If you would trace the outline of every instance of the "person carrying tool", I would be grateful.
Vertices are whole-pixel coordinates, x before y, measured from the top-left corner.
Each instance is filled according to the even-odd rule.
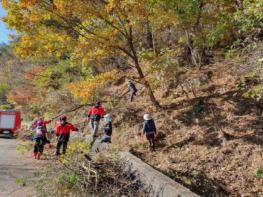
[[[57,131],[57,129],[61,124],[60,118],[56,120],[55,125],[55,131]]]
[[[68,142],[70,138],[70,132],[73,131],[78,131],[78,128],[75,128],[72,124],[67,122],[67,118],[66,116],[62,116],[60,119],[60,125],[57,125],[56,130],[57,139],[56,154],[58,157],[61,154],[60,151],[62,145],[63,147],[62,153],[65,154],[66,152]]]
[[[33,141],[35,141],[34,148],[34,155],[35,159],[38,159],[38,161],[43,153],[44,147],[44,134],[45,130],[44,127],[40,126],[37,126],[36,131],[36,133],[34,137],[33,136]]]
[[[128,83],[128,90],[130,93],[130,100],[132,103],[134,96],[136,96],[137,91],[138,91],[134,83],[130,80]]]
[[[32,123],[30,128],[35,131],[37,127],[37,123],[39,119],[40,118],[35,118]]]
[[[144,120],[143,127],[143,134],[145,134],[147,139],[149,143],[149,147],[150,151],[155,151],[155,142],[156,128],[155,123],[153,119],[150,115],[151,114],[145,114],[143,117],[145,121]]]
[[[111,143],[112,129],[112,120],[110,116],[110,114],[106,114],[104,117],[104,134],[101,141],[102,142],[108,143],[107,142]]]
[[[50,149],[51,148],[51,144],[49,139],[47,137],[47,125],[51,123],[53,121],[51,120],[45,121],[41,116],[38,120],[36,125],[38,126],[36,127],[40,127],[42,128],[43,136],[43,141],[44,145],[47,144],[49,144]]]
[[[103,107],[101,107],[101,102],[97,101],[93,107],[89,109],[87,113],[88,119],[88,123],[90,122],[91,127],[92,131],[92,136],[94,141],[95,140],[97,136],[96,137],[97,133],[97,130],[98,132],[100,120],[104,117],[105,113],[105,111]]]

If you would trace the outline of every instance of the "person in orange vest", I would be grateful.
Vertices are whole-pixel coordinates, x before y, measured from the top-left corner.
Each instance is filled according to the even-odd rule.
[[[89,109],[87,113],[88,119],[88,124],[90,121],[90,125],[92,130],[92,134],[93,140],[95,140],[97,136],[96,137],[97,133],[97,130],[98,132],[100,120],[104,117],[105,113],[105,109],[102,107],[101,106],[101,102],[97,101],[93,107]]]
[[[62,153],[65,154],[66,152],[68,142],[70,138],[70,132],[73,131],[78,131],[78,128],[74,127],[72,124],[67,122],[67,118],[66,116],[62,116],[60,119],[60,125],[57,125],[56,130],[57,139],[56,154],[57,156],[61,154],[60,151],[62,145],[63,147]]]

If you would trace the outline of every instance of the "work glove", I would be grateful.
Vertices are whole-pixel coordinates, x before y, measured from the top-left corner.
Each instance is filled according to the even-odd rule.
[[[55,133],[55,130],[51,130],[50,133],[53,134]]]

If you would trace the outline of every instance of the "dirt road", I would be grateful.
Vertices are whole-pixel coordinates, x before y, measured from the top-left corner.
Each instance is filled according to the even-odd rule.
[[[37,162],[32,159],[29,155],[27,156],[22,155],[17,152],[16,148],[19,143],[17,140],[11,139],[6,139],[0,138],[0,197],[32,197],[37,196],[34,190],[34,181],[36,180],[37,166]]]

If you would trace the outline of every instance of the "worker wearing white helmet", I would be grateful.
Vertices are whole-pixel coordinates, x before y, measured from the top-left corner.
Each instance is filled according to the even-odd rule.
[[[155,123],[153,119],[150,114],[145,114],[143,117],[145,121],[144,120],[143,129],[143,134],[145,134],[147,139],[149,142],[149,147],[151,151],[155,151],[155,142],[156,128]]]
[[[112,120],[110,114],[106,114],[104,117],[104,134],[102,138],[101,142],[106,142],[107,144],[107,142],[111,143],[112,129]]]

